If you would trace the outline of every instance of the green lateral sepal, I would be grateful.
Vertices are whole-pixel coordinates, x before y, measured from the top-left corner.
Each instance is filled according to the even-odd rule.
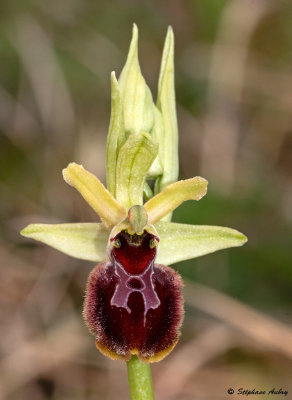
[[[158,222],[155,226],[156,229],[160,238],[160,245],[156,262],[161,264],[170,265],[180,261],[186,260],[198,257],[223,249],[241,246],[247,242],[247,237],[238,231],[230,228],[217,226],[192,225],[167,222]]]
[[[108,259],[106,249],[108,239],[110,232],[102,223],[67,223],[65,224],[31,224],[22,230],[21,234],[26,237],[42,242],[64,253],[73,257],[89,261],[100,262]]]

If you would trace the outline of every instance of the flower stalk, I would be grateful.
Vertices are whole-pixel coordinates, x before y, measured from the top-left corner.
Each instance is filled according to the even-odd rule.
[[[134,355],[127,363],[128,380],[131,400],[154,400],[154,396],[151,371],[150,364],[144,364]]]

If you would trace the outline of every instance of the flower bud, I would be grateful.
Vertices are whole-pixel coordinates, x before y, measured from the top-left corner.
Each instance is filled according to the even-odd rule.
[[[124,126],[126,135],[133,134],[139,134],[141,131],[150,132],[152,128],[154,119],[153,112],[153,103],[151,91],[147,85],[141,71],[138,58],[138,28],[134,23],[133,28],[132,38],[128,54],[126,63],[119,78],[119,84],[123,106],[124,118]]]
[[[119,165],[121,152],[125,155],[124,146],[132,135],[148,134],[152,138],[158,149],[146,172],[145,178],[155,179],[155,194],[159,193],[163,188],[177,180],[178,176],[178,133],[175,102],[174,73],[174,36],[171,28],[169,28],[164,45],[159,76],[157,104],[154,104],[151,92],[142,74],[138,58],[138,29],[134,23],[131,43],[126,62],[118,81],[117,80],[114,71],[111,76],[111,113],[110,126],[108,131],[106,164],[107,172],[107,186],[112,195],[117,198],[120,192],[119,186],[120,182],[118,178],[121,169]],[[147,198],[147,181],[145,181],[145,193]],[[166,219],[170,221],[170,214]]]

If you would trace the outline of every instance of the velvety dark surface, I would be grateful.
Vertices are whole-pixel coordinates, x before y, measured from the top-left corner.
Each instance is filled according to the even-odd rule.
[[[101,263],[93,270],[89,277],[84,307],[84,316],[91,331],[102,346],[124,358],[130,357],[130,351],[137,349],[141,358],[153,357],[157,353],[165,350],[173,345],[178,337],[183,315],[183,302],[181,292],[181,280],[179,275],[170,268],[162,265],[153,265],[152,283],[161,303],[156,309],[150,309],[144,318],[144,305],[143,298],[140,292],[132,292],[129,297],[128,302],[130,313],[124,308],[111,305],[111,300],[118,282],[118,278],[115,273],[115,266],[110,263]]]

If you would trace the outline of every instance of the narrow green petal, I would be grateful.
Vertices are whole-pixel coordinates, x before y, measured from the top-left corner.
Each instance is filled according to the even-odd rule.
[[[159,193],[151,199],[145,204],[145,208],[148,215],[148,219],[150,224],[154,224],[158,221],[163,217],[175,209],[183,202],[187,200],[199,200],[206,194],[208,182],[204,178],[198,177],[193,178],[176,182],[164,188],[162,192]]]
[[[96,212],[100,217],[106,227],[110,228],[119,223],[122,219],[126,217],[126,211],[122,205],[117,202],[111,194],[98,179],[98,178],[86,170],[82,166],[75,163],[70,163],[67,168],[63,170],[63,176],[65,181],[70,185],[76,188],[88,203]]]
[[[165,222],[160,222],[155,225],[160,239],[159,250],[156,262],[168,265],[181,261],[201,256],[222,249],[241,246],[247,241],[246,236],[236,230],[230,228],[215,226],[193,225]]]
[[[117,163],[116,194],[117,201],[124,206],[127,211],[130,208],[134,205],[143,205],[143,190],[145,178],[148,171],[158,152],[158,144],[154,142],[149,134],[143,132],[139,134],[129,136],[127,140],[120,150]]]
[[[106,250],[108,238],[110,233],[102,223],[74,223],[70,224],[31,224],[21,231],[21,234],[26,237],[34,239],[46,244],[66,254],[76,258],[97,262],[107,260],[107,255]]]
[[[161,111],[164,129],[163,164],[164,171],[160,184],[159,192],[166,186],[176,181],[178,177],[178,132],[176,110],[174,75],[174,35],[171,27],[169,27],[165,41],[162,58],[158,86],[158,91],[157,108]]]
[[[123,114],[122,103],[119,86],[114,72],[112,72],[111,77],[111,113],[110,124],[107,139],[106,156],[107,178],[107,188],[115,198],[116,184],[116,166],[118,154],[120,148],[124,143],[126,139],[125,135],[123,119]]]
[[[119,83],[123,104],[125,130],[127,134],[137,134],[143,131],[150,132],[153,125],[153,102],[151,92],[147,85],[142,75],[138,59],[138,30],[136,25],[134,23],[133,28],[132,38],[126,63],[122,71],[119,79]]]

